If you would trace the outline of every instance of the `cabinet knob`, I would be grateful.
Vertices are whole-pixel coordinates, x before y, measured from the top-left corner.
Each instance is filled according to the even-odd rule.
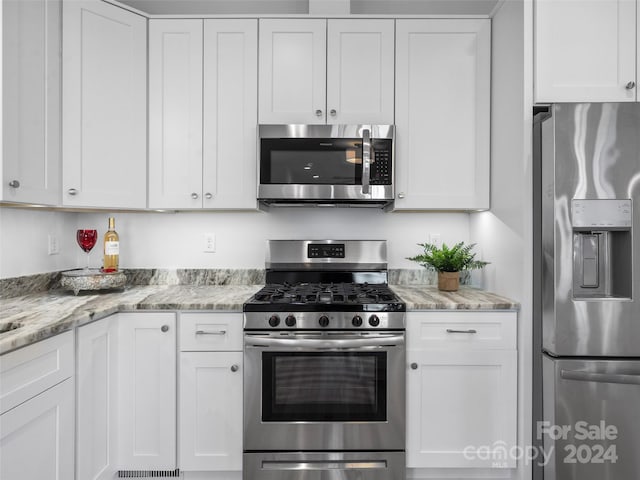
[[[634,81],[629,81],[625,86],[625,87],[627,90],[631,90],[631,89],[635,88],[636,84]]]
[[[414,362],[410,364],[411,369],[416,370],[418,369],[418,364]]]
[[[161,327],[161,331],[164,332],[165,332],[169,331],[169,327],[168,325],[164,325]]]
[[[74,188],[71,188],[68,190],[68,194],[72,196],[73,196],[77,195],[78,191],[78,190]]]
[[[330,115],[335,117],[337,115],[337,111],[335,109],[331,109],[330,111]]]
[[[404,192],[400,192],[399,194],[398,192],[398,198],[401,199],[405,198],[405,194]]]
[[[321,109],[317,109],[315,112],[315,114],[317,117],[321,117],[323,115],[323,111]]]
[[[239,366],[235,364],[231,366],[230,369],[233,372],[237,372],[239,370]]]
[[[20,186],[20,182],[17,180],[11,180],[8,185],[13,188],[19,188]]]
[[[199,196],[198,194],[194,192],[194,193],[191,194],[191,198],[195,200],[196,200],[200,197]]]
[[[208,199],[212,199],[213,195],[211,193],[208,192],[205,194],[205,198]]]

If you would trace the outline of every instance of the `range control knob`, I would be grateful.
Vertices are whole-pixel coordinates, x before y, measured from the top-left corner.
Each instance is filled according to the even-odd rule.
[[[288,315],[285,320],[285,324],[289,327],[292,327],[296,325],[296,319],[294,315]]]
[[[371,315],[368,320],[368,322],[370,326],[375,327],[379,325],[380,324],[380,320],[378,316],[376,315]]]
[[[277,315],[273,314],[269,319],[268,322],[271,327],[277,327],[280,323],[280,319]]]
[[[325,315],[324,315],[319,318],[319,325],[322,327],[327,327],[329,324],[329,318]]]
[[[359,327],[363,324],[363,320],[361,316],[357,315],[352,318],[352,325],[355,327]]]

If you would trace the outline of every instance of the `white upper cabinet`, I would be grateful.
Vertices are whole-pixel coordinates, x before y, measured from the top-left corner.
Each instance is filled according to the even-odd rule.
[[[62,204],[68,206],[126,208],[146,208],[147,120],[147,74],[147,19],[99,0],[63,2],[63,163]]]
[[[3,167],[1,196],[3,201],[57,205],[60,199],[60,84],[61,0],[6,0],[2,3],[3,75],[2,99],[4,120],[3,125]]]
[[[263,124],[324,124],[326,116],[326,19],[262,19],[260,23],[259,62],[259,122]]]
[[[256,209],[257,48],[257,20],[158,20],[154,19],[149,21],[149,208],[201,209]]]
[[[490,164],[490,55],[491,25],[488,19],[426,20],[397,20],[396,25],[396,156],[396,210],[446,209],[464,210],[489,209]]]
[[[259,123],[293,123],[314,124],[337,123],[393,123],[394,61],[394,20],[350,19],[265,19],[260,21],[259,96]]]
[[[203,24],[202,20],[154,20],[149,23],[149,208],[202,208],[202,148]]]
[[[328,20],[327,51],[327,123],[354,124],[362,123],[379,124],[394,124],[394,21],[386,19],[376,20],[337,20]]]
[[[534,4],[535,42],[535,76],[534,89],[536,102],[620,102],[636,100],[636,0],[536,0]]]
[[[238,20],[225,19],[221,20],[205,20],[204,32],[204,151],[202,175],[203,201],[204,208],[235,209],[256,209],[257,101],[258,78],[257,65],[258,46],[257,19]]]

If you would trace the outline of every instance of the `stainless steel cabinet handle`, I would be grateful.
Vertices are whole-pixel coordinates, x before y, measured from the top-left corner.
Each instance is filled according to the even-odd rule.
[[[405,193],[401,192],[399,193],[398,194],[398,198],[401,199],[405,198]]]
[[[332,470],[358,470],[387,469],[387,461],[365,460],[348,460],[316,461],[310,460],[302,462],[289,462],[267,461],[262,461],[262,470],[286,471],[293,470],[300,471],[311,470],[315,471]]]
[[[323,111],[321,109],[317,109],[315,112],[315,114],[317,117],[321,117],[323,115]]]
[[[19,188],[20,186],[20,182],[17,180],[11,180],[8,185],[13,188]]]
[[[234,366],[233,364],[230,368],[230,370],[233,372],[237,372],[239,370],[239,366],[234,364]]]
[[[212,199],[213,195],[211,193],[208,192],[205,194],[205,198],[208,199]]]
[[[591,382],[604,383],[640,385],[640,375],[624,374],[613,374],[592,372],[568,370],[561,369],[561,378],[568,380]]]
[[[226,330],[212,331],[198,330],[194,333],[196,333],[196,335],[219,335],[221,336],[226,335],[227,331]]]
[[[634,81],[629,81],[625,86],[626,89],[630,90],[634,88],[635,88],[636,84]]]
[[[78,190],[74,188],[70,188],[69,190],[68,188],[68,194],[74,196],[78,193]]]
[[[167,332],[169,330],[169,326],[168,325],[164,325],[161,327],[161,331],[163,332]]]
[[[452,333],[471,334],[476,334],[477,332],[477,330],[473,329],[464,330],[446,329],[447,334],[448,333]]]
[[[414,362],[410,364],[411,369],[415,370],[418,369],[418,364]]]
[[[330,115],[335,117],[337,115],[337,111],[335,109],[331,109],[330,111]]]
[[[363,129],[362,136],[363,136],[362,147],[362,194],[370,194],[370,176],[371,154],[371,148],[370,129]]]
[[[191,198],[195,200],[199,198],[199,195],[198,194],[194,192],[194,193],[191,194]]]

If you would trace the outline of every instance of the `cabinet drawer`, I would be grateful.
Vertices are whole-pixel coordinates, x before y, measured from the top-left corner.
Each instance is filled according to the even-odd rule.
[[[433,348],[490,349],[515,349],[517,341],[517,312],[513,311],[500,312],[492,311],[480,312],[440,311],[432,312],[410,312],[407,316],[407,348],[412,349]]]
[[[0,357],[0,414],[37,395],[49,388],[72,376],[74,369],[74,355],[73,332],[69,331],[48,339],[6,354]]]
[[[179,341],[180,351],[241,351],[242,347],[243,313],[181,313],[179,320],[180,337]]]

